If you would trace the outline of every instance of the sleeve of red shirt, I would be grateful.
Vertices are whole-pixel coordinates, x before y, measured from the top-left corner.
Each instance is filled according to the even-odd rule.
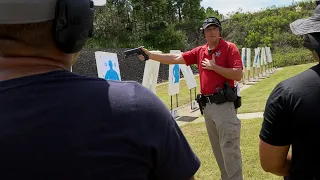
[[[191,50],[183,53],[182,56],[183,57],[185,61],[187,66],[194,64],[197,64],[197,54],[198,48],[195,48]]]
[[[231,43],[229,45],[228,56],[227,58],[228,62],[228,66],[231,68],[243,68],[243,66],[240,53],[238,49],[235,44]]]

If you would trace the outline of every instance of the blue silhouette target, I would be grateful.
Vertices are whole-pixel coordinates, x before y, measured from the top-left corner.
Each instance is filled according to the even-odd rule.
[[[107,80],[121,81],[121,76],[119,64],[118,60],[117,55],[116,53],[111,53],[99,51],[98,51],[96,52],[95,53],[96,60],[98,75],[99,77],[104,79]]]
[[[170,96],[171,94],[171,96],[179,93],[180,81],[180,68],[179,64],[174,64],[176,65],[169,65],[169,77],[168,92]]]
[[[180,81],[180,69],[178,64],[176,64],[175,66],[174,64],[173,70],[174,84],[181,82]]]
[[[113,65],[114,66],[116,67],[116,63],[114,63],[110,60],[109,59],[108,63],[109,64],[105,63],[105,66],[109,66],[109,71],[108,69],[105,75],[105,79],[108,80],[115,80],[119,81],[120,80],[118,72],[113,69]]]

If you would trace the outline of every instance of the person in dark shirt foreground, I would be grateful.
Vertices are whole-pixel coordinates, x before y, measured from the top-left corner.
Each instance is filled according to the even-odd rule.
[[[92,9],[89,0],[80,0],[74,1],[60,0],[58,7],[57,0],[0,0],[0,166],[0,179],[24,179],[43,180],[72,179],[145,180],[191,180],[199,167],[200,163],[168,110],[164,105],[152,92],[135,82],[108,81],[98,78],[81,76],[70,72],[72,63],[87,40],[91,30],[93,15],[89,16]]]
[[[320,170],[320,158],[318,154],[320,142],[319,137],[319,131],[320,123],[319,119],[320,89],[320,65],[318,64],[313,67],[295,76],[283,81],[276,86],[267,101],[264,115],[264,119],[260,134],[260,160],[262,168],[266,171],[279,176],[283,176],[288,180],[316,180],[320,179],[319,168]],[[319,44],[320,40],[320,5],[315,10],[314,15],[309,18],[297,20],[290,25],[292,32],[297,35],[304,35],[304,46],[312,51],[314,56],[319,62],[320,48]],[[292,156],[289,152],[290,146],[292,149]]]

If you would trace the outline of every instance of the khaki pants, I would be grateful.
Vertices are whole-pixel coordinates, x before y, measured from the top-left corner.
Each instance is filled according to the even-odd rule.
[[[228,102],[221,104],[207,104],[203,111],[207,129],[209,137],[213,152],[219,166],[222,180],[243,180],[242,171],[242,161],[240,147],[240,135],[241,123],[237,116],[236,110],[233,103]]]

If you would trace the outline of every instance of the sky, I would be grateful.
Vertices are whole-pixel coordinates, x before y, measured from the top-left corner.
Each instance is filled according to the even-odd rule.
[[[93,0],[93,1],[96,7],[97,6],[102,6],[106,4],[106,0]],[[208,2],[210,2],[209,0]],[[208,5],[210,5],[209,3]],[[204,6],[204,5],[203,4],[203,6]]]
[[[244,13],[245,12],[250,11],[250,12],[259,10],[262,8],[270,7],[274,5],[279,6],[289,5],[292,4],[293,0],[202,0],[201,5],[202,6],[206,8],[210,6],[211,7],[215,10],[218,10],[220,14],[221,13],[225,15],[230,12],[235,11],[236,11],[240,8],[242,8]],[[297,2],[297,0],[294,1]]]

